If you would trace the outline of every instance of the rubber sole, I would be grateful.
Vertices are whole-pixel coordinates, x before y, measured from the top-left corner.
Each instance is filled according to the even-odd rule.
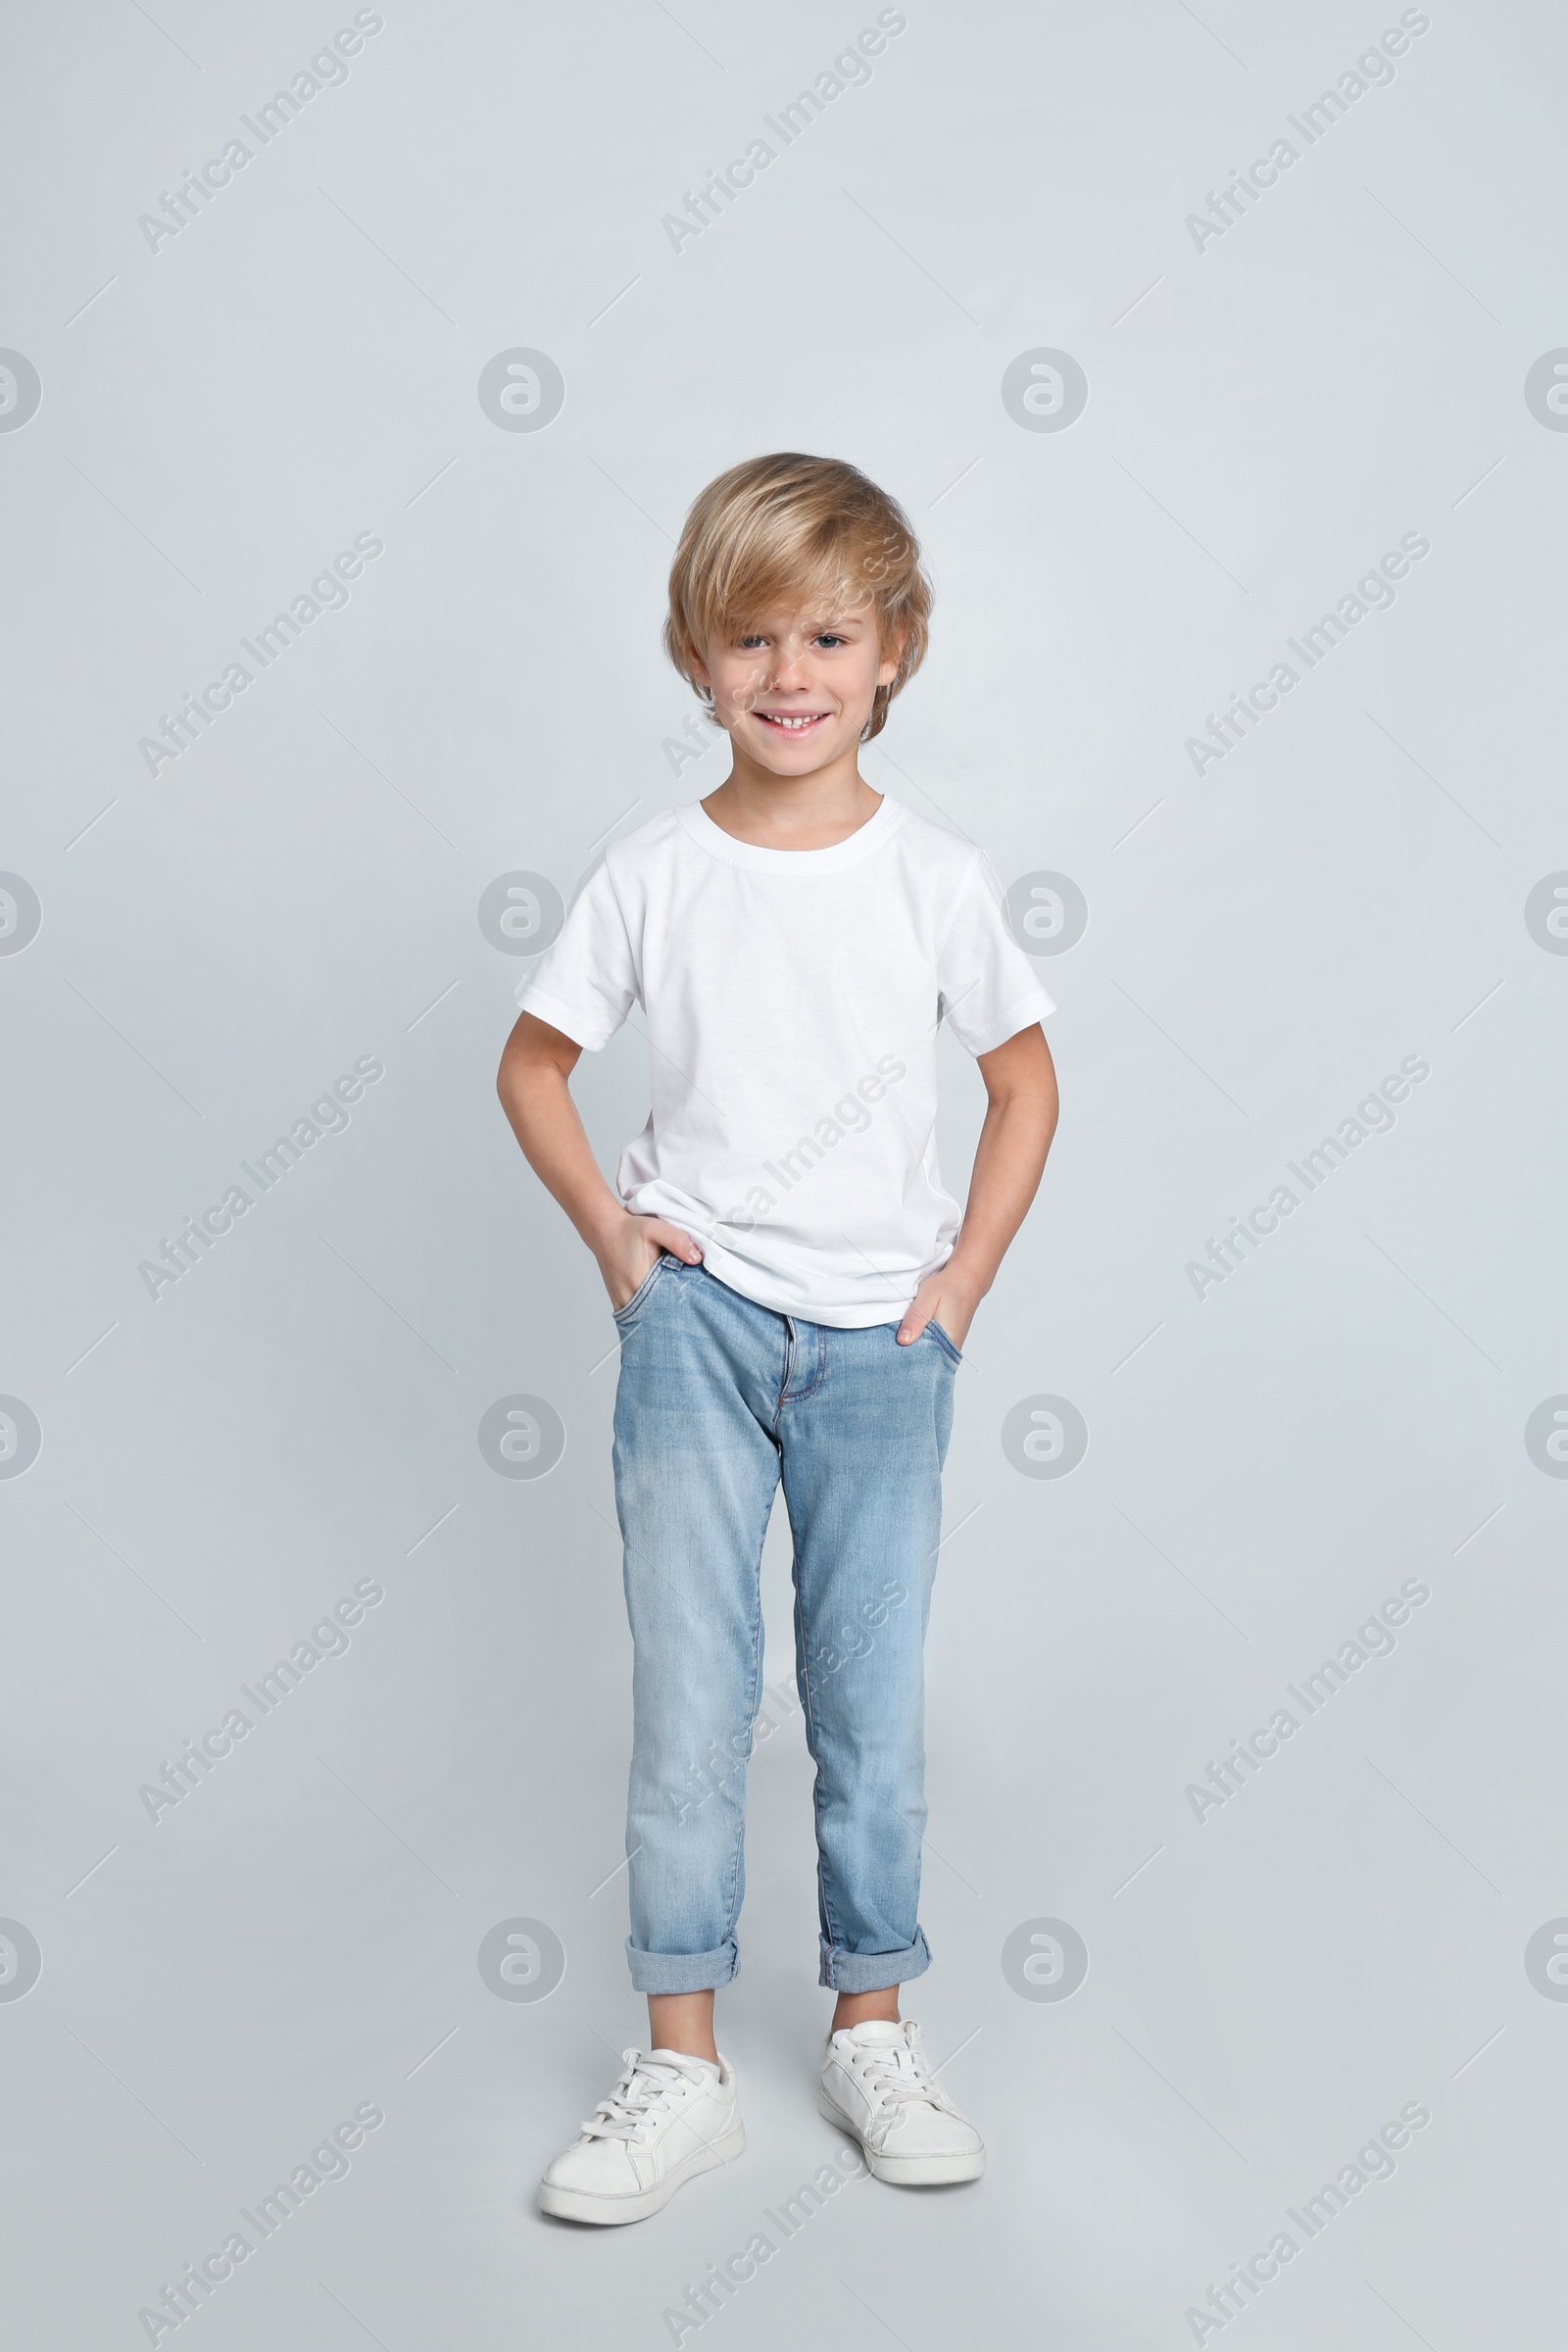
[[[689,2156],[661,2184],[635,2195],[612,2196],[561,2187],[542,2180],[538,2194],[540,2211],[559,2218],[601,2226],[622,2225],[645,2219],[662,2209],[686,2182],[738,2158],[745,2149],[744,2127],[738,2118],[732,2130]]]
[[[872,2177],[897,2185],[936,2185],[966,2181],[982,2177],[986,2165],[983,2146],[972,2153],[948,2156],[887,2157],[870,2148],[849,2117],[837,2106],[825,2088],[819,2088],[819,2111],[859,2146]]]

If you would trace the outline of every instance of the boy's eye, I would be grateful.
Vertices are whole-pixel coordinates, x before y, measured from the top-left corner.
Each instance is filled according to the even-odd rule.
[[[849,640],[838,632],[824,631],[815,634],[812,639],[813,645],[830,650],[838,649],[848,644]],[[736,650],[748,652],[764,648],[769,641],[763,633],[751,633],[736,640]]]

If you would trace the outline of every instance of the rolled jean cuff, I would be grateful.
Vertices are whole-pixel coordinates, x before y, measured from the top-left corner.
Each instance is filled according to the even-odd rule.
[[[718,1947],[700,1954],[674,1954],[651,1952],[635,1947],[628,1936],[625,1944],[634,1990],[653,1995],[680,1994],[716,1988],[731,1982],[739,1970],[738,1948],[733,1936]]]
[[[819,1984],[841,1992],[858,1993],[883,1989],[920,1976],[931,1965],[931,1953],[922,1930],[917,1925],[913,1944],[896,1952],[857,1954],[829,1944],[819,1938],[820,1960]]]

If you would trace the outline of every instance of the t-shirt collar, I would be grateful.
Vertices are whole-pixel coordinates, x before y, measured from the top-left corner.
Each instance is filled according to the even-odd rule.
[[[904,806],[885,793],[871,818],[840,842],[823,848],[788,851],[741,842],[713,822],[699,803],[684,805],[674,812],[686,833],[703,850],[720,862],[752,871],[785,872],[803,876],[833,872],[854,865],[883,846],[904,819]]]

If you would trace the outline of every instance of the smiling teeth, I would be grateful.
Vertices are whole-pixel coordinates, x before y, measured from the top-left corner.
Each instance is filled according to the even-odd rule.
[[[760,713],[768,723],[791,729],[797,729],[811,723],[824,714],[814,713],[795,716],[773,713]]]

